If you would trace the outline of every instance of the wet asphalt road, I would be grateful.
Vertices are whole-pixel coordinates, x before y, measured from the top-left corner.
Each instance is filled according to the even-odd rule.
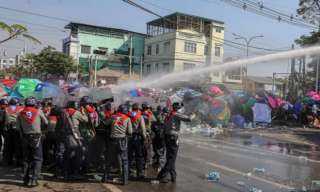
[[[220,192],[248,192],[251,187],[255,187],[264,191],[277,192],[288,191],[293,187],[300,189],[304,186],[309,187],[312,180],[320,180],[320,162],[315,159],[309,160],[306,158],[293,155],[287,149],[277,147],[274,141],[262,141],[256,138],[250,138],[228,137],[220,139],[202,136],[198,134],[185,134],[181,136],[179,154],[177,161],[177,170],[178,176],[176,184],[150,184],[150,181],[142,182],[136,182],[132,181],[126,186],[107,184],[102,184],[98,182],[82,183],[67,183],[47,181],[42,181],[42,186],[38,188],[30,190],[25,190],[10,180],[0,180],[0,191],[74,191],[92,191],[133,192],[160,192],[164,191],[173,192],[177,191],[190,192]],[[204,176],[211,170],[218,171],[221,175],[220,182],[208,182]],[[265,168],[265,173],[254,173],[253,168]],[[149,173],[148,177],[151,178],[155,177],[156,173]],[[238,185],[237,182],[245,183],[245,186]],[[319,152],[316,151],[314,155],[318,158]],[[253,144],[248,147],[247,142]],[[6,172],[10,177],[10,170]],[[0,170],[0,175],[5,173]],[[267,146],[260,143],[267,143]]]
[[[198,135],[183,135],[181,139],[179,155],[177,162],[178,179],[176,184],[167,184],[153,185],[142,183],[132,183],[126,187],[119,186],[120,191],[130,191],[134,192],[145,191],[155,192],[162,191],[179,191],[192,192],[196,191],[203,192],[211,191],[236,192],[247,192],[252,187],[266,191],[275,192],[290,191],[291,188],[302,189],[303,185],[309,188],[311,181],[320,179],[320,162],[313,160],[309,160],[304,157],[300,157],[288,154],[288,150],[276,151],[272,148],[268,149],[255,146],[246,146],[241,144],[238,139],[234,140],[231,138],[222,140]],[[221,182],[208,182],[205,177],[209,170],[219,171],[221,175]],[[253,168],[264,168],[266,173],[254,173]],[[238,185],[238,182],[245,183],[245,186]],[[242,140],[245,144],[246,139]]]

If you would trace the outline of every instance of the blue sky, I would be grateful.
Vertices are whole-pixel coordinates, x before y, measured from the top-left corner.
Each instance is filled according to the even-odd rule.
[[[165,15],[175,11],[184,12],[223,21],[226,23],[226,39],[235,40],[231,33],[237,33],[246,36],[258,35],[263,34],[264,38],[254,41],[254,45],[262,47],[273,48],[289,48],[295,39],[303,34],[308,34],[310,30],[283,23],[259,16],[231,6],[218,0],[137,0],[135,1],[149,8],[162,15]],[[122,28],[139,32],[146,32],[146,22],[156,18],[155,17],[136,8],[130,6],[120,0],[9,0],[0,0],[0,6],[2,6],[34,12],[52,16],[66,18],[71,21],[76,21],[90,24]],[[32,24],[26,24],[33,35],[37,37],[43,42],[43,46],[50,44],[60,50],[62,39],[68,35],[62,28],[68,23],[9,11],[0,9],[0,20],[10,23],[34,23]],[[270,75],[274,71],[283,72],[287,72],[288,60],[274,63],[263,63],[249,69],[249,73],[264,75]],[[289,14],[294,13],[298,5],[298,0],[263,0],[264,4],[282,11]],[[24,46],[24,42],[20,40],[15,40],[0,46],[0,53],[5,49],[11,56],[22,50]],[[238,56],[243,57],[246,52],[225,46],[225,56]],[[27,42],[29,52],[38,51],[42,48]],[[260,51],[252,50],[251,56],[264,53]],[[158,5],[159,7],[148,4],[148,2]],[[2,38],[4,33],[0,33]]]

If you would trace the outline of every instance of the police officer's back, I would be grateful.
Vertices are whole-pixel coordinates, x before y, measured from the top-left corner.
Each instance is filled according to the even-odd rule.
[[[17,129],[21,130],[23,141],[23,148],[24,156],[23,154],[24,162],[24,176],[23,180],[25,185],[32,186],[37,186],[38,184],[37,180],[41,171],[42,163],[42,146],[41,135],[42,133],[41,128],[41,124],[46,124],[47,126],[48,122],[44,114],[41,110],[36,108],[37,103],[35,98],[31,97],[26,99],[25,103],[25,107],[20,113],[17,118]]]
[[[132,134],[132,125],[130,119],[127,115],[128,113],[128,109],[126,105],[120,105],[118,109],[117,113],[111,116],[111,121],[112,121],[110,133],[110,147],[113,149],[121,162],[122,168],[122,177],[123,183],[124,185],[128,183],[128,155],[127,136]],[[105,173],[103,180],[103,181],[107,181],[109,179],[111,162],[107,160],[107,163]]]

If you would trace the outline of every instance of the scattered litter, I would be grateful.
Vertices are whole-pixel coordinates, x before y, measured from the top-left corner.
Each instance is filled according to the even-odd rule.
[[[249,192],[264,192],[260,189],[258,189],[254,187],[250,187]]]
[[[245,182],[241,181],[239,181],[238,180],[237,185],[243,187],[245,186]]]
[[[247,179],[252,176],[252,173],[250,172],[247,173],[243,176],[247,178]]]
[[[220,173],[216,171],[210,171],[206,177],[208,181],[217,182],[220,180]]]
[[[256,173],[265,173],[266,172],[265,168],[255,168],[252,170]]]
[[[299,160],[302,161],[308,161],[308,158],[304,156],[299,156]]]
[[[301,190],[303,192],[307,192],[308,191],[306,186],[303,186]]]
[[[101,181],[102,177],[96,174],[95,173],[94,178],[95,180],[100,181]]]
[[[151,180],[151,182],[149,183],[154,184],[159,184],[161,182],[158,180]]]

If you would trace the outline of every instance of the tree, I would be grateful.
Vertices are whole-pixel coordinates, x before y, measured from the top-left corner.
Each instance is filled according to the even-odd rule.
[[[320,25],[320,0],[300,0],[299,3],[299,7],[297,11],[298,15],[302,16],[303,19],[309,22],[318,26]]]
[[[44,48],[38,55],[34,55],[30,58],[35,70],[35,73],[39,76],[46,78],[48,78],[48,76],[60,77],[61,76],[67,77],[71,72],[75,72],[76,70],[76,66],[74,61],[73,58],[61,52],[56,51],[55,48],[49,46],[49,47]]]
[[[299,3],[299,7],[297,10],[298,15],[299,15],[305,20],[312,24],[316,25],[320,27],[320,0],[300,0]],[[303,35],[298,39],[295,40],[296,43],[302,47],[306,47],[315,45],[320,43],[320,29],[319,27],[318,31],[313,31],[308,35]],[[315,56],[311,56],[311,60],[307,65],[307,66],[310,70],[307,72],[305,82],[305,86],[303,87],[314,87],[316,79],[316,65],[318,61],[319,57],[318,55],[313,55]]]
[[[6,38],[2,39],[0,39],[0,44],[1,44],[8,41],[16,38],[21,36],[29,40],[30,40],[35,43],[40,44],[42,43],[39,40],[28,33],[28,29],[22,25],[16,24],[9,25],[5,23],[0,21],[0,30],[2,30],[8,33],[8,35]]]

